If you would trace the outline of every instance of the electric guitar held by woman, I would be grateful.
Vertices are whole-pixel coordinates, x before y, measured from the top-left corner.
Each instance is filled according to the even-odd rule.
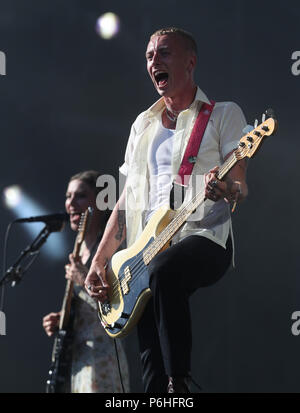
[[[46,393],[62,393],[66,392],[66,377],[70,376],[71,361],[72,353],[70,349],[70,345],[72,341],[72,328],[74,315],[72,313],[72,306],[73,288],[74,282],[71,280],[67,280],[63,302],[60,314],[60,318],[59,327],[54,340],[52,355],[52,363],[49,372],[49,377],[46,384]],[[88,208],[81,216],[78,233],[74,244],[73,255],[75,259],[79,258],[80,252],[80,248],[84,240],[91,217],[92,213],[92,209]]]

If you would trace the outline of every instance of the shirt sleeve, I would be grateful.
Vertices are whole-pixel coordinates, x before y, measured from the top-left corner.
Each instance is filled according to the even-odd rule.
[[[128,169],[130,164],[130,161],[132,157],[134,147],[135,135],[136,135],[135,128],[135,123],[134,123],[131,128],[131,129],[125,153],[124,162],[119,168],[120,173],[125,176],[127,177],[128,173]]]
[[[125,161],[119,168],[120,173],[123,175],[127,177],[128,173],[128,166]]]
[[[137,144],[137,137],[143,130],[147,125],[147,122],[144,121],[144,116],[145,112],[141,112],[138,116],[134,122],[131,127],[130,133],[125,153],[124,162],[119,168],[119,170],[122,175],[128,176],[128,172],[130,167],[136,144]]]
[[[220,146],[221,152],[223,159],[232,151],[237,148],[239,141],[243,134],[243,130],[246,125],[246,121],[243,113],[240,107],[236,103],[232,102],[227,102],[224,106],[223,116],[221,118],[219,128],[220,126]]]

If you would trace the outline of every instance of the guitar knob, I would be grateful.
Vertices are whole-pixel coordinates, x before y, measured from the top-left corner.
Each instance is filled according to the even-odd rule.
[[[253,138],[250,136],[248,136],[247,139],[249,142],[253,142]]]
[[[239,145],[239,146],[243,148],[244,146],[245,148],[245,143],[244,142],[240,142]]]
[[[269,132],[269,130],[268,126],[263,126],[262,129],[263,130],[267,132],[268,130]]]
[[[261,133],[259,131],[255,131],[254,134],[259,137],[261,136]]]

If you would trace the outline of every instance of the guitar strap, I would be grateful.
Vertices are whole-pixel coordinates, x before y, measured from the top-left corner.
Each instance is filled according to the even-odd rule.
[[[198,152],[210,117],[215,105],[215,101],[210,100],[211,104],[203,103],[199,112],[191,133],[179,170],[175,180],[174,179],[173,185],[170,196],[170,205],[172,209],[177,209],[180,205],[176,204],[174,186],[175,184],[182,188],[182,192],[187,187],[195,164],[197,159]],[[181,201],[184,197],[180,197]]]
[[[215,101],[211,100],[211,104],[203,103],[199,112],[189,139],[178,174],[175,182],[182,185],[187,186],[190,177],[195,163],[196,163],[197,157],[202,140],[209,120],[212,112],[215,105]]]

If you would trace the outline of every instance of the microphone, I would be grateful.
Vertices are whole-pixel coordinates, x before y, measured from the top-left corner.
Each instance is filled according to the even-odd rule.
[[[43,222],[47,224],[50,224],[54,222],[61,222],[61,223],[69,221],[69,215],[66,213],[56,213],[54,214],[44,215],[31,217],[25,218],[20,218],[15,220],[14,222],[17,223],[38,222]]]

